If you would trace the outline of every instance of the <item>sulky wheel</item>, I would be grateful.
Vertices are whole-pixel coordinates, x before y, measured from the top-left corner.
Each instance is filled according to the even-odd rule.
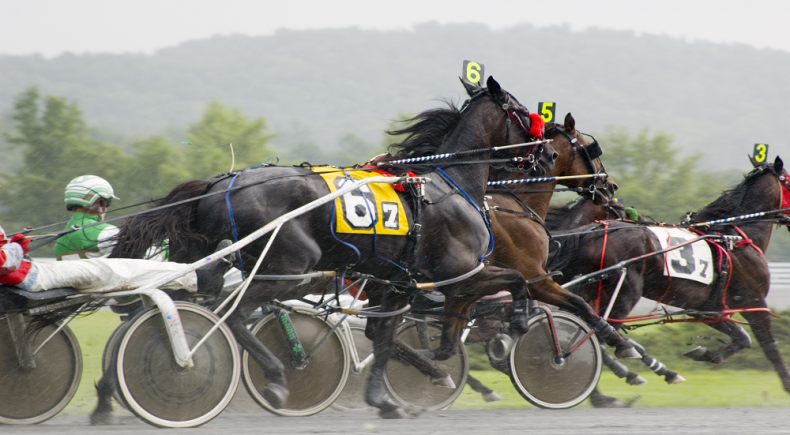
[[[240,375],[240,360],[237,344],[228,327],[223,324],[209,336],[192,357],[194,366],[189,368],[180,367],[176,362],[159,308],[153,307],[140,313],[130,321],[127,329],[121,336],[113,363],[117,371],[120,391],[130,411],[152,425],[162,427],[194,427],[206,423],[222,412],[234,396]],[[194,347],[219,320],[211,311],[192,303],[175,302],[190,350]]]
[[[354,411],[372,408],[365,402],[364,397],[366,385],[373,361],[371,360],[358,372],[352,367],[349,373],[348,380],[342,392],[331,407],[345,411]],[[348,328],[360,363],[372,354],[373,344],[365,335],[365,327],[353,325]]]
[[[597,384],[600,375],[602,362],[598,340],[594,334],[569,356],[563,360],[558,359],[546,314],[542,313],[531,318],[529,322],[529,331],[517,340],[512,349],[509,360],[511,382],[518,392],[530,403],[541,408],[560,409],[573,407],[585,400]],[[581,340],[590,330],[582,320],[568,313],[560,312],[551,312],[562,353],[567,352]]]
[[[310,355],[303,367],[296,367],[291,349],[276,315],[270,314],[264,317],[253,326],[252,334],[283,363],[289,392],[289,396],[284,406],[278,409],[273,408],[266,400],[261,393],[269,382],[265,377],[261,368],[245,350],[242,357],[243,380],[245,386],[253,399],[267,410],[275,414],[285,416],[307,416],[315,414],[329,407],[342,392],[348,378],[350,367],[350,354],[347,343],[338,330],[330,332],[334,323],[331,317],[325,321],[323,317],[315,315],[315,311],[309,308],[295,307],[288,314],[295,334],[298,338],[305,353]]]
[[[0,424],[33,424],[42,422],[54,416],[66,406],[75,394],[81,378],[82,370],[82,357],[80,348],[75,336],[67,326],[56,333],[57,326],[48,326],[28,336],[24,329],[28,325],[26,317],[17,314],[4,317],[0,315]],[[52,337],[32,358],[33,364],[22,365],[17,348],[26,347],[29,356],[50,337]],[[14,336],[22,339],[15,342],[22,346],[15,346]],[[20,331],[22,335],[12,334],[12,330]]]
[[[429,378],[412,366],[394,359],[388,361],[385,373],[385,382],[393,398],[406,407],[418,408],[426,410],[438,410],[448,408],[462,392],[468,375],[468,359],[465,346],[461,344],[456,355],[444,361],[435,361],[438,366],[450,375],[455,385],[455,389],[434,385]],[[407,322],[398,327],[397,338],[415,350],[433,351],[439,347],[441,339],[441,327],[430,323],[420,322],[419,326],[414,322]],[[421,332],[423,325],[427,328]]]

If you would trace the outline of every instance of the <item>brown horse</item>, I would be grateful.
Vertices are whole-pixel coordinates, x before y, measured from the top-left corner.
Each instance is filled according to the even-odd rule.
[[[604,205],[598,205],[588,198],[582,197],[570,204],[561,206],[551,206],[546,219],[546,226],[552,234],[553,242],[550,247],[549,258],[546,266],[546,270],[559,270],[561,266],[553,262],[557,260],[560,264],[566,237],[574,237],[576,228],[596,222],[607,220],[627,221],[629,217],[623,204],[616,199]],[[663,377],[668,384],[676,384],[686,381],[682,376],[671,370],[664,364],[647,354],[644,348],[633,340],[629,339],[641,356],[642,362],[656,374]],[[640,385],[648,382],[637,373],[630,371],[627,366],[614,360],[602,348],[602,355],[603,363],[616,375],[621,378],[625,378],[628,385]],[[623,402],[615,398],[602,395],[596,387],[589,396],[594,407],[629,407],[628,401]],[[641,223],[648,222],[641,215],[630,217]],[[614,323],[614,327],[619,330],[621,323]],[[590,305],[594,304],[595,300],[586,300]],[[563,283],[568,280],[557,279]],[[623,289],[621,295],[628,289]],[[568,243],[571,247],[575,245]]]
[[[528,281],[546,275],[545,266],[549,249],[549,237],[544,221],[548,212],[550,200],[557,181],[530,184],[528,190],[521,187],[490,189],[486,192],[493,197],[487,202],[491,211],[491,226],[494,236],[494,250],[489,260],[494,264],[518,270]],[[582,298],[564,289],[550,277],[529,284],[529,298],[556,306],[578,316],[590,325],[607,344],[615,347],[615,355],[619,358],[639,358],[638,354],[630,343],[594,312]],[[575,129],[575,119],[568,113],[563,125],[549,124],[546,130],[546,137],[554,139],[553,146],[560,156],[555,163],[555,173],[561,175],[603,173],[604,168],[599,158],[601,151],[597,142],[588,143],[583,135]],[[585,195],[589,195],[596,204],[603,204],[612,199],[616,186],[608,176],[605,180],[593,179],[576,179],[566,180],[562,183],[571,187],[584,187]],[[512,317],[517,320],[526,310],[526,300],[523,307],[514,299]]]
[[[775,213],[761,219],[749,219],[734,223],[704,224],[718,219],[780,209],[789,206],[785,197],[790,197],[789,174],[784,169],[782,160],[778,156],[772,164],[758,164],[752,161],[755,167],[738,186],[723,193],[721,197],[690,217],[690,224],[708,234],[720,234],[743,237],[742,241],[730,246],[712,246],[714,258],[718,257],[723,267],[717,271],[718,279],[708,285],[695,281],[664,276],[665,261],[662,255],[651,256],[628,265],[622,289],[612,310],[610,319],[625,319],[641,296],[677,307],[699,311],[695,316],[703,320],[715,321],[707,325],[730,336],[731,343],[712,351],[700,346],[684,354],[694,360],[718,363],[741,350],[752,346],[749,335],[735,322],[717,313],[727,309],[739,310],[750,326],[766,356],[773,364],[786,391],[790,392],[790,373],[779,352],[771,330],[771,322],[765,299],[769,289],[770,279],[767,263],[763,254],[769,244],[773,224],[785,219]],[[625,222],[610,222],[606,230],[599,222],[582,228],[586,233],[575,238],[575,244],[566,241],[567,254],[561,267],[565,275],[560,282],[566,282],[575,276],[589,274],[600,270],[602,259],[604,269],[625,260],[662,250],[656,235],[644,226]],[[607,307],[619,278],[611,275],[602,279],[600,306]],[[585,281],[573,290],[587,300],[598,300],[599,282]],[[694,264],[691,249],[683,253],[686,265]],[[607,241],[605,255],[601,255],[605,237]]]

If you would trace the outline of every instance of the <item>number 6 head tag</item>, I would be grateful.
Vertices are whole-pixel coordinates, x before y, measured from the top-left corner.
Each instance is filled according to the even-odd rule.
[[[753,154],[753,160],[758,164],[762,164],[767,160],[768,144],[759,143],[755,144]]]
[[[483,81],[484,75],[484,65],[473,61],[463,60],[463,70],[462,75],[463,81],[473,85],[480,86]]]

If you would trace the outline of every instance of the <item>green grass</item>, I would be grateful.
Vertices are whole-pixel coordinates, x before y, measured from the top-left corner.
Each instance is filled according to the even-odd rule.
[[[599,385],[602,393],[624,399],[640,396],[634,407],[717,407],[790,406],[790,395],[783,390],[777,375],[772,371],[719,369],[706,371],[705,364],[695,363],[702,368],[691,371],[677,370],[688,380],[683,384],[667,385],[662,378],[641,370],[641,375],[648,380],[648,384],[641,386],[630,386],[607,370],[603,372]],[[101,311],[92,315],[74,320],[70,326],[77,336],[82,350],[84,367],[81,384],[74,398],[63,412],[70,415],[88,414],[96,405],[94,384],[101,376],[101,359],[104,346],[114,328],[120,323],[117,315],[108,311]],[[479,394],[466,387],[452,409],[521,408],[532,407],[515,391],[506,375],[492,370],[482,371],[474,370],[472,374],[503,397],[502,402],[484,403]],[[580,407],[590,407],[589,402],[584,402]],[[790,359],[790,354],[785,354],[786,358]]]
[[[662,378],[648,373],[642,374],[649,382],[641,386],[630,386],[605,369],[599,383],[600,392],[623,400],[636,396],[640,396],[633,407],[755,407],[764,406],[775,407],[790,406],[790,395],[784,391],[775,372],[751,370],[698,370],[681,374],[688,380],[684,383],[673,385],[667,385]],[[511,384],[508,376],[496,371],[473,371],[472,375],[502,396],[502,402],[485,403],[479,394],[466,387],[451,409],[522,408],[529,408],[533,407],[521,397]],[[589,401],[585,401],[578,407],[590,407]]]

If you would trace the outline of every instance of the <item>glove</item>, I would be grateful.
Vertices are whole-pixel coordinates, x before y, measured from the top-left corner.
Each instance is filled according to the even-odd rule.
[[[26,237],[21,232],[10,239],[9,243],[16,243],[20,245],[23,249],[23,253],[27,254],[29,251],[29,246],[32,239],[30,237]]]

